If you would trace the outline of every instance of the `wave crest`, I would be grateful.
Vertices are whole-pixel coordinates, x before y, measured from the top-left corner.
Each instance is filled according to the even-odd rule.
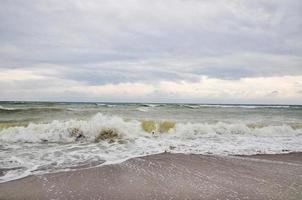
[[[101,132],[107,129],[120,134],[127,138],[133,138],[150,136],[146,132],[162,133],[167,132],[175,137],[185,138],[190,137],[194,138],[218,135],[222,135],[273,136],[291,136],[299,134],[302,134],[302,128],[301,124],[284,124],[277,126],[267,125],[259,123],[237,124],[231,124],[220,122],[212,124],[204,123],[176,123],[171,121],[137,120],[124,120],[123,118],[115,116],[107,116],[99,113],[87,120],[54,121],[50,123],[42,124],[36,124],[32,123],[25,127],[3,127],[4,129],[0,131],[0,141],[11,142],[49,142],[68,143],[80,140],[82,140],[94,142]]]
[[[89,119],[85,120],[54,121],[50,123],[40,124],[30,124],[25,127],[10,127],[0,130],[0,168],[6,168],[11,170],[0,178],[0,182],[22,177],[35,173],[43,173],[49,171],[56,171],[81,165],[87,163],[107,164],[120,162],[133,157],[159,153],[166,151],[178,153],[215,154],[240,154],[244,155],[264,153],[277,153],[297,151],[302,151],[302,130],[298,124],[293,125],[283,124],[276,126],[253,123],[253,122],[245,124],[241,123],[231,124],[221,122],[215,123],[184,123],[161,120],[154,120],[148,119],[144,120],[124,119],[120,117],[103,115],[99,113]]]

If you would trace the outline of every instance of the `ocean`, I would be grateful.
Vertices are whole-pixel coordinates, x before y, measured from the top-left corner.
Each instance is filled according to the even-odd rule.
[[[25,177],[32,174],[41,174],[62,171],[68,171],[77,169],[122,162],[130,158],[166,152],[191,154],[216,155],[237,155],[276,154],[302,151],[302,105],[282,105],[194,104],[153,104],[131,103],[79,103],[57,102],[0,102],[0,182],[4,182]]]

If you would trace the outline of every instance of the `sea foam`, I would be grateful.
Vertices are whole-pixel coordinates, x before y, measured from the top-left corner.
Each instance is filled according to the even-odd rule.
[[[223,122],[209,123],[176,122],[165,120],[143,119],[128,119],[117,116],[104,115],[99,113],[89,119],[83,120],[52,121],[51,123],[42,123],[38,124],[32,123],[25,127],[11,127],[0,130],[0,168],[13,169],[6,175],[0,178],[0,181],[5,181],[21,177],[30,174],[42,173],[69,169],[77,166],[81,163],[94,163],[107,164],[120,162],[133,157],[159,153],[166,151],[181,153],[213,154],[220,155],[232,155],[239,154],[244,155],[268,153],[282,153],[287,152],[302,151],[302,130],[300,126],[288,124],[273,125],[265,124],[258,125],[253,122],[245,123],[227,123]]]

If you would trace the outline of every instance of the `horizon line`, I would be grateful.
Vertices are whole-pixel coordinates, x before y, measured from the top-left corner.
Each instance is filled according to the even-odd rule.
[[[0,100],[0,103],[16,102],[17,103],[36,103],[40,102],[47,103],[86,103],[90,104],[99,103],[107,104],[111,103],[116,104],[183,104],[202,105],[262,105],[281,106],[302,106],[302,104],[287,104],[279,103],[281,104],[271,103],[272,104],[264,103],[209,103],[201,102],[203,103],[194,102],[196,103],[182,102],[133,102],[111,101],[113,102],[107,101],[103,101],[105,102],[99,101],[62,101],[34,100]]]

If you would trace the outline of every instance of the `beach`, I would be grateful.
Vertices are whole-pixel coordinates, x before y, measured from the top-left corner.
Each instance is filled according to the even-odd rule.
[[[230,0],[73,0],[69,1],[15,0],[2,0],[0,6],[0,193],[0,200],[302,200],[302,0],[281,1],[265,0],[250,1]]]
[[[302,125],[302,106],[292,105],[224,105],[190,104],[94,103],[42,102],[2,102],[0,110],[0,200],[65,199],[138,200],[155,199],[234,200],[252,199],[259,200],[302,200],[302,152]]]
[[[240,199],[251,199],[298,200],[302,198],[302,153],[295,153],[276,155],[232,156],[194,155],[164,153],[160,154],[134,158],[121,163],[65,172],[50,173],[42,175],[32,175],[25,178],[11,181],[0,184],[0,199],[5,199],[9,200],[18,199],[137,199],[227,199],[231,200]]]

